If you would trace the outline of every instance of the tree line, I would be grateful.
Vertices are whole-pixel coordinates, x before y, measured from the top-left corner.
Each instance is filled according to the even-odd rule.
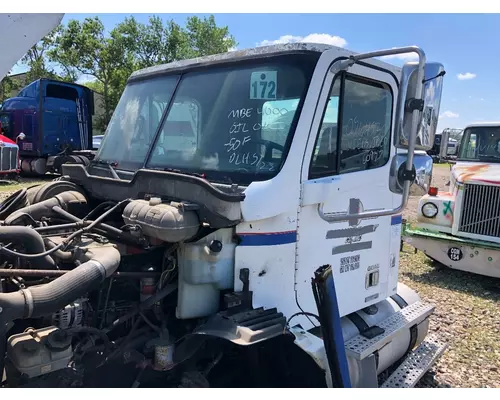
[[[103,112],[94,122],[96,128],[103,131],[107,125],[117,104],[128,78],[133,71],[150,66],[167,63],[184,59],[226,52],[237,45],[227,26],[218,26],[213,15],[202,19],[196,16],[188,17],[183,27],[172,20],[163,21],[159,16],[154,15],[149,17],[148,23],[140,23],[133,16],[127,17],[108,32],[98,16],[86,18],[82,21],[70,20],[67,25],[61,24],[28,51],[21,61],[28,69],[26,76],[26,83],[42,78],[51,78],[75,83],[81,76],[88,76],[91,80],[84,84],[103,96]],[[16,80],[11,77],[5,77],[0,84],[0,102],[8,97],[12,91],[18,89]]]

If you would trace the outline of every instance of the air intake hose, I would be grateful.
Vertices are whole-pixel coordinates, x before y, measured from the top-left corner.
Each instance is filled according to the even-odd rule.
[[[57,214],[52,211],[53,207],[58,206],[64,210],[76,215],[88,212],[87,201],[84,195],[76,191],[67,191],[56,195],[51,198],[32,205],[27,206],[15,211],[5,219],[5,225],[23,225],[32,224],[33,220],[38,221],[43,217],[57,216]]]
[[[39,254],[45,252],[45,247],[42,236],[32,228],[21,226],[11,226],[7,227],[3,226],[0,229],[0,242],[6,244],[10,242],[17,244],[21,244],[25,247],[28,254]],[[36,262],[41,269],[55,269],[55,261],[48,255],[37,259]]]
[[[35,286],[10,293],[0,293],[0,328],[4,324],[17,319],[43,316],[61,309],[97,286],[106,278],[110,276],[117,270],[121,259],[119,251],[114,247],[106,247],[89,250],[85,255],[85,261],[79,266],[58,278],[44,285]]]

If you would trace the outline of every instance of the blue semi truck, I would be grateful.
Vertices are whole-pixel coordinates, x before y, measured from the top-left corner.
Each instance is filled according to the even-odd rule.
[[[39,79],[22,88],[17,96],[4,101],[0,109],[0,120],[5,136],[12,138],[18,137],[20,133],[24,133],[24,139],[19,141],[21,164],[21,173],[30,175],[43,175],[49,172],[59,173],[61,165],[65,163],[75,163],[87,165],[94,155],[93,146],[92,117],[94,113],[94,94],[92,90],[82,85],[49,79]]]

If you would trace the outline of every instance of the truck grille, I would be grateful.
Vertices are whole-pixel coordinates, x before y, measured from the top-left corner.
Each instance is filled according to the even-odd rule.
[[[18,147],[16,146],[8,147],[10,146],[2,146],[0,149],[0,172],[5,171],[9,171],[16,170],[18,166]]]
[[[482,185],[466,184],[464,186],[463,201],[459,227],[459,232],[494,237],[500,237],[500,187]]]

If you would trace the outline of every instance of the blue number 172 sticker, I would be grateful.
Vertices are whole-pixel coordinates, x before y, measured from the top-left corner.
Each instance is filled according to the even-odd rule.
[[[276,99],[277,87],[277,71],[264,71],[260,72],[254,72],[251,74],[250,87],[250,99],[255,99],[272,100]]]

